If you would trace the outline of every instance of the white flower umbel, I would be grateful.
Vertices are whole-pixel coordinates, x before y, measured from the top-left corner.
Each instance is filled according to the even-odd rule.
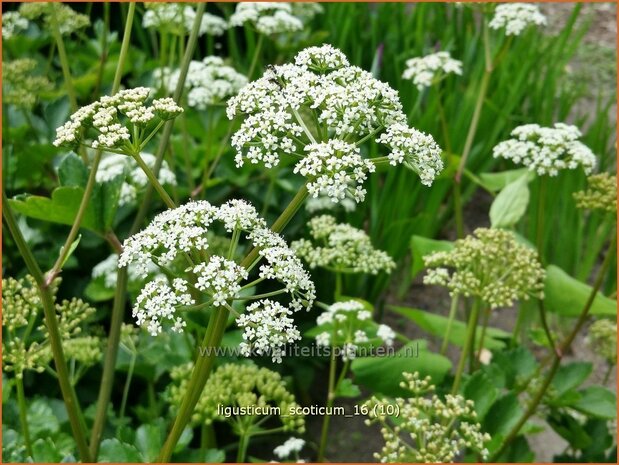
[[[101,160],[96,175],[97,182],[103,182],[108,181],[118,176],[124,172],[126,175],[125,180],[121,188],[121,193],[119,201],[119,205],[131,205],[136,203],[139,197],[144,191],[148,184],[148,179],[144,172],[133,158],[122,155],[114,154],[107,154]],[[160,184],[166,186],[172,186],[176,185],[176,176],[164,159],[161,165],[158,176]],[[150,169],[154,170],[156,162],[156,156],[147,152],[143,152],[139,155]]]
[[[147,9],[143,17],[142,23],[143,27],[156,29],[177,35],[185,35],[190,33],[196,16],[196,11],[192,6],[181,3],[170,3],[144,3]],[[207,34],[215,36],[220,36],[227,30],[228,26],[227,22],[222,18],[205,12],[202,17],[199,30],[199,35]]]
[[[540,11],[538,5],[527,3],[507,3],[496,6],[494,16],[488,26],[493,29],[505,29],[505,34],[509,36],[518,36],[527,28],[534,25],[539,26],[546,25],[546,17]]]
[[[28,20],[22,16],[19,12],[15,11],[10,11],[2,13],[2,37],[5,41],[12,38],[21,32],[27,29],[29,24]]]
[[[517,127],[511,132],[512,139],[501,142],[493,148],[493,156],[511,160],[515,163],[523,165],[541,176],[545,175],[556,176],[561,170],[568,169],[573,170],[582,167],[586,174],[590,174],[596,166],[596,157],[588,147],[578,140],[582,136],[577,127],[561,123],[557,123],[552,127],[542,127],[537,124],[528,124]]]
[[[55,146],[67,146],[75,149],[80,143],[92,148],[99,148],[114,153],[135,154],[141,152],[145,145],[161,126],[164,121],[174,118],[184,111],[172,99],[166,98],[153,100],[151,106],[145,105],[150,93],[150,89],[145,87],[138,87],[133,89],[122,90],[113,96],[103,96],[98,101],[81,108],[71,115],[69,121],[56,130]],[[149,131],[149,128],[154,121],[160,123]]]
[[[410,58],[406,62],[406,68],[402,76],[405,80],[411,80],[420,91],[436,83],[451,73],[461,75],[462,73],[462,62],[452,58],[449,52],[443,51],[421,57]]]
[[[371,349],[375,345],[385,344],[387,346],[392,346],[396,336],[395,332],[388,326],[383,324],[377,325],[371,318],[372,314],[361,301],[350,300],[335,303],[328,307],[316,320],[318,328],[322,330],[316,337],[316,345],[326,347],[337,347],[342,349],[341,353],[343,360],[352,360],[357,356],[360,346],[365,346]]]
[[[290,3],[280,2],[239,2],[229,20],[231,26],[242,26],[247,23],[252,24],[259,33],[267,35],[298,31],[304,28],[302,18],[294,16]]]
[[[301,451],[305,444],[305,440],[299,438],[291,437],[282,444],[276,447],[273,451],[274,455],[280,459],[288,459],[292,454],[297,455]]]
[[[102,278],[102,282],[105,287],[109,289],[115,289],[117,280],[118,264],[118,254],[112,254],[104,260],[93,267],[91,275],[93,279]],[[128,278],[129,282],[136,283],[144,280],[144,276],[136,269],[135,265],[128,266]],[[146,279],[158,277],[159,278],[163,278],[159,270],[154,263],[151,263],[149,267]]]
[[[231,200],[218,208],[205,201],[192,202],[172,210],[168,210],[156,216],[147,228],[126,240],[119,262],[120,267],[135,265],[138,272],[145,276],[153,262],[172,280],[174,288],[165,283],[156,286],[166,297],[167,307],[162,311],[151,286],[142,290],[140,304],[134,311],[140,325],[147,327],[153,335],[162,331],[162,319],[172,320],[178,330],[184,321],[179,314],[187,307],[195,304],[196,308],[224,306],[236,313],[231,306],[234,301],[256,301],[247,306],[247,313],[238,316],[239,326],[245,329],[242,351],[248,355],[253,351],[262,354],[268,352],[276,362],[281,360],[282,346],[298,338],[298,332],[290,315],[302,308],[310,309],[315,297],[314,285],[299,259],[280,236],[267,229],[265,222],[250,204],[242,200]],[[257,246],[259,259],[246,270],[234,261],[238,254],[234,254],[244,236],[248,243],[245,251]],[[232,234],[227,257],[212,253],[209,242],[217,229]],[[263,294],[248,295],[247,290],[264,281],[283,284],[280,289]],[[176,277],[179,260],[191,261],[192,265],[182,274]],[[243,286],[250,276],[250,271],[260,260],[264,261],[256,271],[257,279]],[[277,295],[288,296],[288,306],[265,298]],[[204,297],[201,302],[194,302],[196,293]],[[179,286],[181,282],[187,285],[183,291]]]
[[[371,161],[362,158],[359,147],[340,140],[332,140],[325,143],[310,144],[305,147],[307,155],[297,163],[294,169],[294,173],[299,173],[308,179],[307,188],[311,196],[315,198],[324,193],[335,203],[345,200],[347,193],[357,202],[362,202],[365,198],[366,191],[363,187],[363,182],[367,179],[368,173],[375,172],[375,166]]]
[[[222,103],[232,96],[237,94],[240,89],[248,83],[246,76],[237,72],[233,67],[226,66],[222,58],[215,56],[209,56],[200,61],[191,61],[184,87],[188,91],[187,100],[189,106],[203,111],[209,105]],[[154,71],[154,84],[158,85],[162,82],[167,91],[171,93],[175,90],[180,74],[180,69],[172,71],[168,68],[159,68]]]
[[[382,251],[375,249],[372,245],[370,239],[364,231],[344,223],[338,224],[335,218],[329,215],[323,215],[310,219],[309,226],[312,241],[303,239],[291,243],[292,249],[304,260],[309,264],[310,268],[322,267],[338,273],[363,273],[376,274],[381,271],[390,272],[395,268],[395,263],[389,255]]]
[[[394,164],[402,163],[419,173],[424,184],[429,185],[442,168],[441,151],[431,137],[406,126],[406,116],[403,112],[398,93],[387,84],[377,80],[369,73],[355,66],[351,66],[343,53],[329,45],[304,49],[296,55],[294,63],[269,68],[262,77],[242,88],[238,95],[228,101],[227,114],[231,119],[237,115],[243,115],[244,121],[232,138],[232,144],[236,150],[236,162],[238,167],[248,162],[272,168],[278,164],[283,155],[297,160],[296,172],[307,175],[313,195],[320,195],[326,186],[333,191],[327,195],[339,202],[345,197],[341,193],[353,191],[356,202],[362,200],[364,192],[361,185],[370,170],[368,161],[374,164],[390,161]],[[389,145],[397,153],[380,159],[364,159],[359,148],[365,141],[377,136],[379,142]],[[323,175],[328,166],[339,167],[317,182],[315,177]]]

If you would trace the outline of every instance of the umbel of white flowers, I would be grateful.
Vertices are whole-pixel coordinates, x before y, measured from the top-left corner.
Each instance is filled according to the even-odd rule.
[[[411,58],[406,61],[406,68],[402,76],[404,79],[411,80],[416,87],[420,90],[431,86],[449,74],[453,74],[462,75],[462,62],[451,58],[450,52],[441,51],[427,56]]]
[[[244,122],[231,139],[236,151],[236,165],[241,166],[247,162],[272,168],[278,164],[282,155],[292,157],[297,161],[293,171],[307,178],[309,193],[314,197],[327,194],[334,203],[345,199],[347,193],[359,203],[363,200],[366,192],[362,185],[374,168],[376,159],[366,159],[359,148],[365,141],[374,138],[392,150],[382,161],[395,165],[403,163],[419,175],[423,184],[430,185],[443,168],[440,149],[431,136],[409,127],[397,92],[388,85],[374,78],[370,73],[350,64],[343,53],[329,45],[318,47],[310,47],[298,53],[293,63],[271,67],[260,78],[241,89],[238,95],[228,101],[227,114],[231,119],[237,115],[244,115]]]
[[[493,148],[493,156],[512,160],[515,164],[521,164],[540,175],[556,176],[561,170],[568,169],[573,170],[581,166],[586,174],[590,174],[596,166],[596,157],[588,147],[578,140],[582,135],[576,126],[561,123],[557,123],[552,127],[542,127],[537,124],[528,124],[517,127],[511,132],[512,139],[501,142]]]
[[[234,68],[225,65],[222,58],[215,56],[207,56],[201,61],[192,60],[189,65],[185,86],[187,90],[187,102],[190,107],[194,107],[203,111],[207,106],[220,103],[232,96],[237,94],[240,89],[247,84],[248,80],[244,75],[237,72]],[[172,93],[176,88],[180,74],[180,69],[171,70],[169,67],[155,69],[153,75],[155,87],[162,82],[168,93]]]
[[[156,29],[178,35],[185,35],[190,33],[196,16],[196,11],[190,4],[179,3],[151,2],[153,3],[145,3],[146,11],[142,20],[143,27]],[[222,35],[228,28],[228,24],[225,19],[209,13],[205,12],[202,16],[198,34],[201,35],[206,34],[216,36]]]
[[[252,205],[242,200],[230,200],[218,208],[205,201],[191,202],[175,209],[168,210],[156,216],[148,227],[125,240],[118,266],[123,267],[134,263],[138,272],[145,276],[149,273],[149,265],[154,262],[170,278],[153,280],[144,287],[136,300],[133,313],[139,325],[146,327],[152,335],[160,334],[163,323],[171,323],[174,331],[182,331],[186,324],[181,314],[186,309],[208,306],[224,306],[237,316],[237,322],[244,330],[242,349],[243,354],[269,354],[274,361],[281,361],[282,348],[285,344],[299,339],[300,335],[290,315],[303,308],[309,309],[315,297],[315,287],[301,262],[280,235],[269,230]],[[234,261],[235,253],[244,234],[249,246],[259,248],[259,259],[265,262],[259,267],[257,279],[243,286],[250,273]],[[231,236],[229,252],[226,257],[210,253],[208,230],[215,230],[217,222]],[[269,296],[288,294],[290,301],[287,307],[262,295],[248,296],[246,291],[266,279],[284,286],[277,291],[269,292]],[[253,301],[246,309],[247,313],[240,315],[231,306],[234,301]],[[183,265],[180,273],[174,271],[181,259],[188,261],[191,266]],[[204,296],[205,302],[196,302],[195,293]]]
[[[527,28],[534,25],[541,26],[546,24],[546,17],[540,11],[538,5],[527,3],[505,3],[497,6],[493,17],[489,23],[489,27],[493,29],[505,29],[505,34],[509,36],[518,36]]]
[[[270,35],[300,31],[304,27],[304,23],[310,20],[317,14],[322,12],[323,10],[319,3],[311,2],[296,2],[292,3],[282,2],[239,2],[236,6],[235,11],[230,17],[229,22],[231,26],[242,26],[248,23],[252,25],[260,34]]]

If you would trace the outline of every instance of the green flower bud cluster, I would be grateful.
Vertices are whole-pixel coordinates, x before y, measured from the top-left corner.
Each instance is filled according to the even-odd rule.
[[[411,393],[409,399],[397,398],[392,401],[372,397],[366,404],[369,418],[365,423],[369,425],[376,423],[381,424],[381,431],[385,444],[381,451],[374,456],[383,463],[399,462],[426,463],[437,463],[452,462],[466,450],[480,454],[485,461],[489,453],[484,444],[491,439],[487,433],[483,433],[478,422],[473,402],[459,395],[446,395],[443,400],[433,393],[435,389],[428,377],[421,379],[418,372],[402,374],[406,380],[399,385]],[[397,422],[389,420],[390,414],[395,411],[399,412]]]
[[[52,85],[46,77],[42,76],[33,75],[33,71],[37,68],[37,63],[34,59],[24,58],[7,62],[3,62],[3,103],[13,105],[26,110],[31,110],[34,106],[41,93],[51,90]]]
[[[456,241],[452,250],[432,253],[424,257],[425,265],[430,268],[424,278],[424,283],[446,286],[452,294],[478,298],[492,308],[512,306],[518,299],[543,298],[545,272],[538,260],[537,252],[522,244],[518,243],[514,234],[506,230],[479,228],[466,238]]]
[[[246,424],[251,416],[255,416],[254,422],[260,421],[265,415],[251,415],[258,408],[263,412],[268,408],[273,407],[271,411],[277,410],[284,431],[302,433],[306,430],[304,417],[296,412],[298,405],[293,394],[288,391],[282,377],[276,372],[264,368],[260,368],[252,363],[236,364],[230,363],[221,366],[210,376],[199,400],[192,416],[193,425],[211,424],[215,421],[234,421],[237,408],[245,409],[242,416]],[[171,374],[173,382],[167,390],[167,398],[173,409],[178,409],[186,392],[193,365],[191,363],[172,369]],[[226,407],[233,407],[233,416],[227,417],[224,411]]]
[[[606,173],[600,173],[588,177],[588,189],[574,193],[574,197],[577,207],[583,209],[599,209],[611,213],[616,213],[617,209],[617,177]]]
[[[292,243],[291,247],[312,269],[318,267],[326,268],[334,272],[347,273],[363,273],[376,274],[381,271],[390,272],[395,268],[395,262],[386,252],[375,249],[365,231],[343,223],[338,224],[333,216],[327,215],[322,215],[312,218],[309,222],[310,234],[313,240],[302,239]]]
[[[3,371],[14,372],[16,377],[21,378],[25,370],[43,372],[53,358],[49,340],[49,334],[43,318],[43,308],[38,289],[32,276],[28,275],[21,279],[6,278],[2,280],[3,360]],[[96,336],[81,336],[82,331],[94,314],[96,310],[78,298],[55,304],[59,330],[66,358],[80,364],[74,381],[88,368],[100,360],[102,352],[102,340]],[[60,280],[56,280],[51,286],[52,294],[56,294]]]
[[[88,16],[77,12],[67,5],[59,2],[35,2],[31,3],[22,3],[19,10],[20,14],[25,18],[30,20],[34,20],[43,17],[45,29],[49,30],[52,24],[54,13],[56,18],[61,35],[68,35],[77,31],[90,25],[90,20]]]
[[[616,322],[609,319],[599,319],[590,326],[588,335],[588,339],[595,352],[606,359],[609,364],[616,365],[617,363],[617,327]]]

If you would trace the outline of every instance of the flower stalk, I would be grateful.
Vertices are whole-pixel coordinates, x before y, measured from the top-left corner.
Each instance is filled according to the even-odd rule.
[[[479,315],[480,303],[478,299],[474,299],[469,318],[466,338],[459,360],[451,392],[453,395],[457,394],[459,388],[467,357],[470,351],[474,350],[474,342],[477,323]]]

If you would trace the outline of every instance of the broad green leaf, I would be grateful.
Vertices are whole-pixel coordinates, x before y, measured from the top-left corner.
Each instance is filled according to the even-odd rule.
[[[538,363],[532,353],[527,349],[523,347],[517,347],[517,348],[495,353],[491,364],[498,367],[505,373],[505,382],[507,387],[511,388],[527,380],[533,374],[537,367]]]
[[[592,442],[591,438],[584,429],[583,425],[570,414],[555,410],[548,416],[547,421],[554,431],[567,441],[570,446],[576,449],[581,449],[589,446]]]
[[[48,436],[57,433],[60,429],[60,425],[52,409],[45,400],[39,398],[32,401],[28,407],[27,416],[30,433],[33,438]]]
[[[570,276],[557,266],[549,265],[546,271],[547,272],[545,284],[545,306],[548,311],[554,312],[564,316],[576,317],[580,315],[591,293],[592,289],[590,286],[575,279]],[[617,311],[617,302],[606,297],[599,292],[594,300],[589,313],[593,315],[610,316],[615,316]]]
[[[417,340],[409,343],[403,347],[392,356],[376,357],[364,357],[355,359],[351,364],[351,368],[355,376],[355,382],[363,385],[376,392],[389,396],[404,395],[408,392],[399,386],[403,380],[402,372],[419,372],[422,377],[430,376],[434,384],[439,384],[450,370],[452,365],[449,359],[428,350],[426,342]]]
[[[488,375],[482,371],[478,371],[468,379],[464,386],[463,390],[465,398],[471,400],[475,403],[475,409],[479,421],[481,422],[496,399],[498,394],[498,390],[493,384]]]
[[[423,257],[431,253],[441,251],[449,251],[453,249],[453,243],[448,241],[436,240],[420,236],[414,235],[411,239],[412,263],[411,276],[414,278],[419,272],[425,268]]]
[[[109,300],[113,299],[115,293],[115,289],[106,287],[104,283],[104,278],[102,276],[91,280],[86,287],[84,291],[84,295],[90,300],[94,302],[100,302]]]
[[[349,378],[345,378],[339,385],[335,393],[336,397],[340,397],[353,398],[360,396],[361,392],[358,386],[353,383]]]
[[[494,200],[490,208],[489,216],[492,227],[497,228],[508,228],[514,226],[522,217],[526,211],[529,200],[528,180],[527,176],[522,176],[516,180],[513,181],[503,188]]]
[[[403,307],[389,306],[393,311],[413,321],[423,330],[432,335],[442,338],[446,333],[449,318],[443,316],[417,309]],[[487,327],[484,342],[484,347],[491,350],[500,349],[505,347],[505,343],[500,339],[506,339],[510,338],[510,334],[497,328]],[[463,347],[466,337],[466,324],[457,320],[453,320],[449,334],[449,342],[459,347]],[[476,332],[476,346],[479,345],[481,337],[481,325]]]
[[[601,418],[611,419],[615,419],[617,410],[616,401],[616,395],[611,391],[601,386],[591,386],[580,391],[581,397],[571,406],[574,408],[586,414]]]
[[[503,189],[508,185],[519,179],[524,177],[529,182],[534,178],[535,174],[526,168],[516,169],[493,173],[480,173],[476,179],[479,185],[492,192],[497,192]]]
[[[33,462],[38,463],[57,463],[61,461],[62,457],[61,453],[57,449],[54,443],[50,437],[43,439],[38,439],[32,444]]]
[[[145,462],[151,462],[155,461],[160,451],[163,441],[163,432],[158,424],[146,424],[139,427],[136,432],[135,445],[140,452]]]
[[[483,430],[491,435],[492,439],[487,445],[488,449],[492,452],[496,451],[501,445],[505,437],[522,416],[523,411],[518,401],[517,397],[513,392],[509,392],[494,403],[487,413],[483,425]]]
[[[587,362],[574,362],[560,367],[557,371],[552,382],[552,386],[558,397],[579,386],[588,378],[592,370],[592,364]]]
[[[89,176],[88,170],[81,159],[75,153],[71,152],[62,159],[58,167],[58,174],[60,185],[70,187],[85,187]]]
[[[99,455],[98,458],[98,462],[120,463],[143,462],[139,452],[135,446],[121,442],[117,439],[114,438],[110,439],[106,439],[101,442]]]

